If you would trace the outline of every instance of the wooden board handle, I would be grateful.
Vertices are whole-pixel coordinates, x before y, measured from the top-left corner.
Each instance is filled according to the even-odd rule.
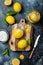
[[[29,57],[29,59],[31,59],[33,55],[34,51],[34,49],[33,49]]]

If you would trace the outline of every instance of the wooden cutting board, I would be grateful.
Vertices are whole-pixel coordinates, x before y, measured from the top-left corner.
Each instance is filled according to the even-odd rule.
[[[12,51],[28,51],[32,48],[31,47],[30,45],[27,45],[27,47],[23,49],[19,49],[18,46],[18,41],[22,39],[26,39],[26,40],[30,39],[30,43],[31,45],[32,35],[33,29],[31,25],[30,24],[26,24],[25,21],[25,19],[21,19],[20,22],[21,23],[17,23],[13,25],[12,24],[12,29],[9,42],[10,48]],[[18,39],[14,38],[13,33],[13,31],[17,28],[22,28],[23,27],[24,28],[24,32],[25,32],[22,38]],[[26,30],[26,28],[25,27],[28,26],[28,29],[31,31],[27,33]]]

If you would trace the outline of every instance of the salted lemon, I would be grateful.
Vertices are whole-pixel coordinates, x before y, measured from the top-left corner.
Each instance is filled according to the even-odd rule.
[[[18,48],[22,49],[26,47],[27,45],[27,41],[24,39],[23,39],[19,41],[18,44]]]
[[[13,32],[13,36],[16,38],[21,38],[23,36],[24,32],[24,31],[19,28],[15,29]]]
[[[24,58],[25,58],[23,54],[20,55],[20,60],[24,60]]]
[[[28,20],[33,23],[35,23],[39,21],[40,19],[40,13],[37,11],[34,11],[30,12],[28,16]]]
[[[7,23],[11,24],[15,23],[15,18],[12,16],[7,16],[6,19]]]
[[[12,4],[12,0],[5,0],[4,3],[5,5],[10,6]]]
[[[20,65],[20,60],[16,58],[15,57],[12,61],[12,65]]]
[[[22,7],[20,3],[19,2],[15,2],[17,3],[14,3],[13,8],[15,12],[19,13],[21,11]]]

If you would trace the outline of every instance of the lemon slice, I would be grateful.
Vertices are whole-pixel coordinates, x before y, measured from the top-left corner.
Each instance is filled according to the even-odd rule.
[[[12,61],[12,65],[20,65],[20,60],[16,58],[15,57]]]
[[[24,60],[25,57],[22,53],[20,56],[20,60]]]
[[[12,0],[5,0],[4,3],[4,4],[8,6],[12,4]]]

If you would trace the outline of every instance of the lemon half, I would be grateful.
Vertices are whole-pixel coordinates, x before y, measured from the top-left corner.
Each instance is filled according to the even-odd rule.
[[[16,58],[15,57],[12,61],[12,65],[20,65],[20,60]]]
[[[5,0],[4,3],[4,4],[8,6],[12,4],[12,0]]]
[[[40,19],[40,13],[37,11],[34,11],[30,12],[28,16],[28,20],[33,23],[35,23],[39,21]]]

